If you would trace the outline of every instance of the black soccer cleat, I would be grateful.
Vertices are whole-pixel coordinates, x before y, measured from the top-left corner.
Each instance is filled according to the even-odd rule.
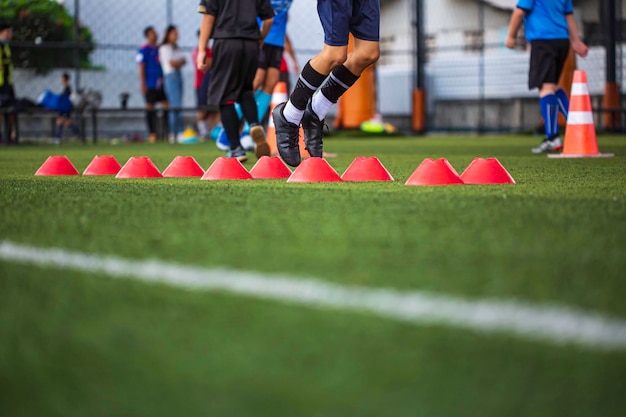
[[[311,102],[309,101],[305,110],[302,121],[302,125],[304,132],[305,147],[311,157],[323,157],[323,140],[324,120],[320,120],[311,107]]]
[[[289,165],[296,168],[301,162],[301,157],[298,143],[299,137],[299,126],[289,122],[284,118],[283,111],[286,103],[281,103],[275,107],[272,114],[275,127],[276,139],[276,144],[281,158]]]

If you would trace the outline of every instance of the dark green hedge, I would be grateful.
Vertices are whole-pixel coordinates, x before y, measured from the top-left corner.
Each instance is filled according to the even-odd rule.
[[[62,5],[53,0],[0,0],[0,20],[11,23],[13,27],[13,43],[12,47],[14,63],[17,68],[30,68],[39,73],[44,73],[54,68],[65,68],[74,66],[74,52],[73,47],[70,43],[74,43],[74,19]],[[94,50],[94,44],[91,32],[87,27],[81,25],[79,30],[80,56],[80,67],[90,67],[89,55]],[[35,44],[37,38],[41,38],[41,43]]]

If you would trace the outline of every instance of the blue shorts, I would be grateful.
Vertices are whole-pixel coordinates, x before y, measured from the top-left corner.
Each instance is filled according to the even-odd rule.
[[[378,42],[380,37],[380,0],[318,0],[317,8],[319,17],[324,31],[325,36],[324,43],[330,46],[344,46],[348,44],[349,34],[352,33],[355,38],[368,41],[373,41]]]

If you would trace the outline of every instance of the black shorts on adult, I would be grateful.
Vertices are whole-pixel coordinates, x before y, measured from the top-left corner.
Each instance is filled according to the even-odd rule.
[[[264,43],[260,51],[258,68],[262,69],[273,68],[279,69],[282,59],[284,48],[279,46]]]
[[[156,89],[148,89],[145,95],[145,99],[146,103],[153,104],[165,101],[167,101],[166,95],[165,94],[163,88],[158,88]]]
[[[237,39],[215,39],[213,47],[213,55],[212,78],[209,88],[207,105],[212,107],[231,102],[239,101],[243,93],[253,90],[253,83],[258,65],[259,51],[259,44],[257,40]]]
[[[529,75],[529,89],[540,88],[545,83],[552,83],[557,84],[558,82],[570,49],[570,41],[567,39],[559,39],[555,40],[534,40],[531,44],[531,51]]]
[[[378,42],[380,37],[380,0],[318,0],[317,8],[319,17],[324,31],[324,43],[331,46],[343,46],[348,45],[349,33],[352,33],[354,37],[362,40]]]

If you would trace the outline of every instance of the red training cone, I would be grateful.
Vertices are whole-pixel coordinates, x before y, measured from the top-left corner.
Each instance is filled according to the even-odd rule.
[[[343,181],[350,181],[354,182],[367,181],[394,181],[393,177],[376,157],[356,157],[341,177]]]
[[[292,172],[278,156],[269,157],[267,156],[262,156],[252,168],[250,171],[251,176],[255,179],[279,179],[288,178],[291,176]]]
[[[115,178],[129,179],[132,178],[162,178],[163,176],[151,160],[146,156],[137,156],[135,157],[131,157],[121,169],[118,173]]]
[[[475,158],[461,175],[461,178],[465,184],[515,184],[515,180],[513,178],[500,162],[495,158]]]
[[[100,156],[96,155],[87,167],[83,172],[83,175],[90,176],[115,175],[119,172],[122,167],[119,163],[113,156],[107,155],[102,155]]]
[[[238,159],[234,158],[230,158],[218,157],[207,170],[201,179],[204,180],[248,180],[253,178]]]
[[[302,161],[302,162],[296,169],[286,182],[291,183],[301,183],[324,182],[341,182],[342,180],[338,174],[325,159],[317,157],[311,157]]]
[[[80,175],[78,171],[66,156],[49,156],[46,160],[36,172],[34,176],[73,176]]]
[[[406,185],[427,186],[454,185],[459,185],[464,183],[456,171],[447,160],[442,158],[435,160],[426,157],[422,162],[404,184]]]
[[[204,175],[204,171],[195,159],[191,156],[176,156],[174,159],[163,172],[163,177],[201,177]]]

